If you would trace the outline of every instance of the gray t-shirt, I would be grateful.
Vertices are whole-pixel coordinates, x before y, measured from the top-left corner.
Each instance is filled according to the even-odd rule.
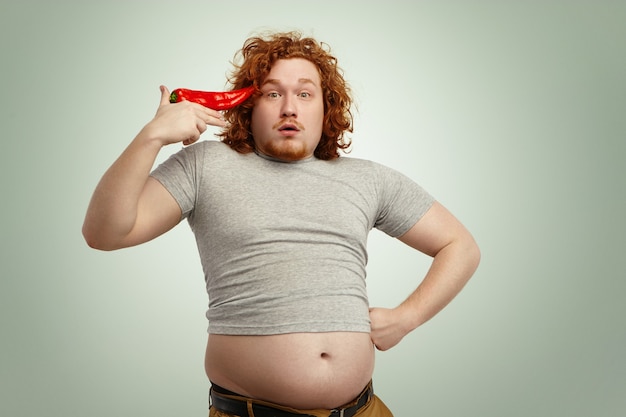
[[[210,333],[237,335],[262,335],[304,332],[352,331],[369,333],[370,328],[366,287],[367,235],[375,227],[393,237],[400,236],[411,228],[433,204],[433,198],[415,182],[394,170],[370,161],[346,157],[325,161],[314,158],[293,163],[280,162],[254,153],[240,154],[219,141],[202,141],[171,156],[153,171],[152,176],[160,181],[178,202],[195,235],[204,272],[209,299],[207,315]]]

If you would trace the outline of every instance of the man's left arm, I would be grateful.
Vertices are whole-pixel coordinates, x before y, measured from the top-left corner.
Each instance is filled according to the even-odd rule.
[[[407,232],[397,239],[426,255],[433,257],[433,261],[426,275],[418,287],[405,301],[395,308],[371,308],[370,312],[372,341],[379,350],[387,350],[399,343],[402,338],[437,314],[459,293],[478,267],[480,256],[480,251],[474,239],[467,229],[444,207],[436,201],[426,214]]]

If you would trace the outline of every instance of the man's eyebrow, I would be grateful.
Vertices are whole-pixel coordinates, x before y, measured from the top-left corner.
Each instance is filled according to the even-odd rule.
[[[308,78],[302,78],[298,79],[298,84],[311,84],[315,86],[317,86],[317,85],[312,79]],[[281,84],[280,80],[276,79],[268,79],[263,82],[263,86],[268,84],[275,85],[279,85]]]

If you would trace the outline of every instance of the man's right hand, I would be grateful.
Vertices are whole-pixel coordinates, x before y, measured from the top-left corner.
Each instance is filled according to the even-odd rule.
[[[187,101],[182,101],[178,103],[170,103],[170,91],[164,86],[160,86],[161,95],[160,104],[154,117],[143,129],[141,134],[153,140],[157,141],[163,146],[174,143],[182,142],[185,145],[189,145],[197,141],[200,137],[207,129],[207,125],[222,127],[226,125],[221,113],[218,111],[210,109],[199,104]]]

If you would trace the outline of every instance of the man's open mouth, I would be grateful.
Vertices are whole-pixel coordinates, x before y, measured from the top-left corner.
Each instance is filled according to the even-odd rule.
[[[297,131],[301,130],[294,124],[288,123],[281,125],[278,130],[281,131]]]

